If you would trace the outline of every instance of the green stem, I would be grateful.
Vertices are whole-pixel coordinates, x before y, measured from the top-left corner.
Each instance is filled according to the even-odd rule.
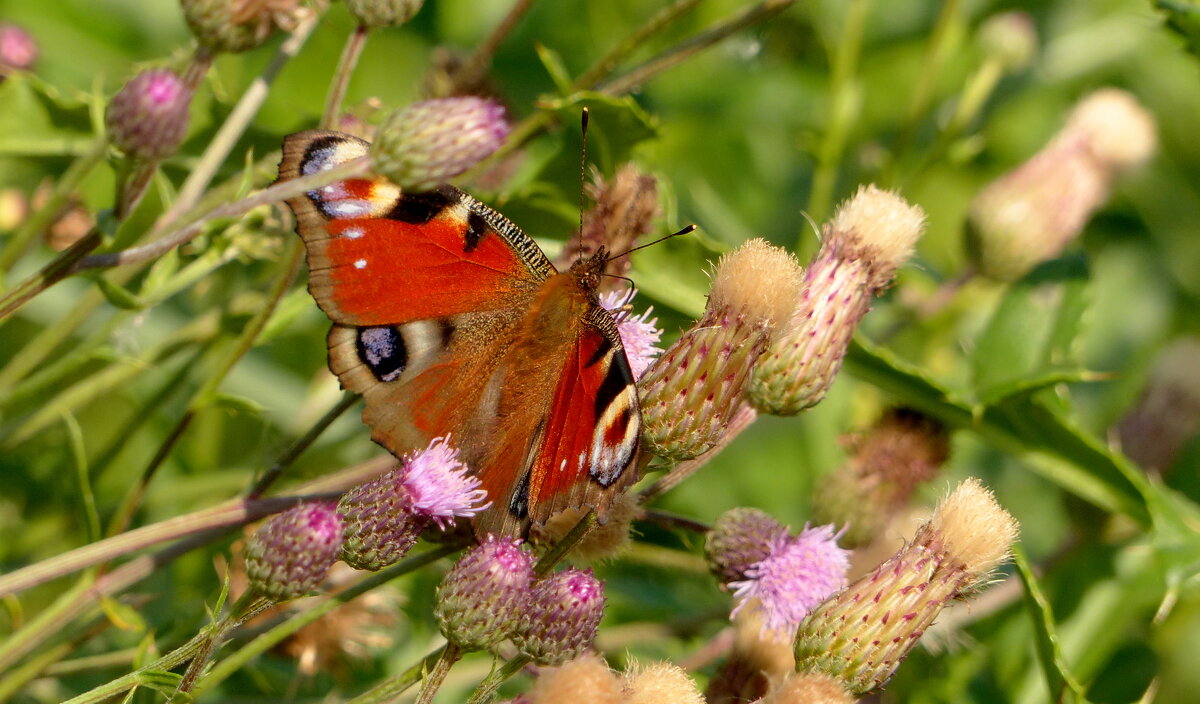
[[[300,438],[287,449],[259,479],[247,495],[247,499],[256,499],[261,496],[304,451],[338,418],[358,401],[358,395],[347,391],[336,406],[331,409]]]
[[[531,662],[530,657],[523,655],[518,655],[504,663],[501,667],[494,670],[485,678],[467,701],[467,704],[485,704],[491,700],[500,686]]]
[[[154,662],[124,676],[111,681],[68,700],[63,704],[90,704],[107,700],[140,685],[147,674],[156,671],[167,671],[179,666],[195,657],[206,646],[207,634],[202,633],[194,637],[185,644]]]
[[[30,300],[70,274],[88,254],[102,243],[102,237],[99,232],[93,229],[90,233],[78,241],[32,276],[20,283],[0,298],[0,321],[14,313]]]
[[[319,619],[349,601],[391,580],[414,571],[461,549],[462,545],[443,545],[420,555],[409,557],[394,565],[364,578],[357,584],[338,593],[317,597],[317,604],[310,609],[293,617],[253,639],[216,665],[197,685],[195,692],[197,697],[205,690],[214,686],[245,667],[250,661],[273,647],[305,626]]]
[[[325,110],[319,125],[324,129],[336,129],[343,101],[352,75],[365,45],[369,30],[367,26],[359,24],[349,36],[334,74],[333,81],[327,98]]]
[[[69,196],[102,160],[108,149],[108,140],[101,138],[93,140],[89,149],[74,161],[57,182],[50,196],[42,206],[30,216],[10,238],[0,254],[0,277],[6,275],[17,260],[22,256],[32,240],[42,232],[52,223]]]
[[[651,37],[668,27],[677,19],[697,6],[701,0],[676,0],[673,4],[663,9],[597,61],[578,78],[571,87],[575,91],[587,90],[614,72],[617,66]]]
[[[432,700],[441,686],[450,669],[462,656],[462,649],[453,643],[449,643],[441,649],[441,654],[425,677],[415,704],[432,704]]]
[[[537,578],[543,577],[551,571],[566,555],[597,523],[594,511],[588,511],[565,536],[551,547],[538,561],[534,567],[534,573]]]
[[[502,20],[451,77],[448,84],[444,90],[442,95],[449,96],[471,91],[483,81],[493,57],[504,39],[508,36],[519,21],[533,5],[533,0],[517,0]]]
[[[273,601],[248,591],[231,607],[227,616],[208,630],[206,639],[191,660],[172,699],[182,693],[186,694],[191,692],[208,662],[220,647],[230,632],[273,605]]]
[[[447,646],[443,646],[431,653],[423,659],[400,674],[385,679],[366,692],[348,701],[347,704],[381,704],[392,701],[405,691],[421,681],[423,675],[436,665]]]
[[[831,207],[843,150],[851,125],[857,120],[859,108],[859,88],[856,78],[858,61],[861,53],[863,34],[869,7],[869,0],[852,0],[849,4],[843,30],[832,62],[829,107],[824,134],[817,155],[817,163],[807,210],[808,215],[817,222],[825,220]]]

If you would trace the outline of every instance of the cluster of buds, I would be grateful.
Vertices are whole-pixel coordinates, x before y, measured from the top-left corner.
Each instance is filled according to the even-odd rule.
[[[1115,178],[1150,159],[1156,148],[1156,130],[1153,118],[1129,93],[1108,87],[1088,95],[1074,107],[1063,129],[1033,158],[980,191],[971,206],[967,223],[967,245],[980,274],[1005,282],[1021,278],[1038,264],[1058,256],[1080,233],[1090,217],[1109,197]]]
[[[358,569],[377,570],[395,563],[414,545],[423,530],[433,523],[443,528],[456,518],[473,516],[489,504],[477,478],[469,474],[466,466],[458,460],[458,451],[445,439],[437,438],[424,450],[406,456],[397,468],[346,493],[337,505],[338,513],[345,525],[344,540],[340,557],[348,564]]]
[[[27,70],[32,67],[38,56],[38,50],[37,43],[25,30],[18,26],[6,23],[0,23],[0,81],[6,73],[16,70]]]
[[[471,96],[427,100],[412,104],[391,113],[378,128],[371,150],[375,170],[406,191],[427,190],[466,171],[500,148],[509,133],[509,126],[504,117],[504,108],[496,102]]]
[[[569,568],[535,580],[531,558],[518,541],[491,537],[464,555],[448,574],[438,590],[435,612],[440,628],[449,642],[464,651],[487,649],[510,638],[521,654],[540,665],[560,665],[579,656],[590,646],[595,637],[604,607],[603,584],[588,570]]]
[[[124,85],[109,103],[104,120],[112,143],[133,159],[150,162],[157,161],[172,155],[178,148],[187,132],[192,91],[182,78],[168,69],[150,69],[139,74]]]
[[[801,270],[793,256],[757,238],[720,258],[704,315],[659,358],[638,382],[644,423],[642,438],[652,453],[674,460],[686,460],[702,454],[718,444],[735,414],[744,404],[744,393],[754,365],[770,346],[779,327],[789,319],[800,292]]]
[[[907,506],[914,491],[934,478],[949,455],[949,432],[940,422],[917,411],[905,408],[892,408],[887,411],[871,429],[851,442],[852,455],[846,465],[822,478],[818,484],[813,499],[814,521],[846,526],[842,535],[842,543],[850,547],[857,547],[871,542],[893,518]]]
[[[780,415],[797,414],[822,400],[837,374],[857,324],[868,311],[873,298],[890,285],[898,268],[907,260],[924,228],[924,212],[893,193],[871,185],[863,187],[838,209],[832,221],[825,226],[821,247],[805,274],[799,303],[793,305],[790,320],[757,364],[747,393],[750,403],[760,411]]]
[[[941,501],[930,520],[918,529],[912,541],[882,564],[815,608],[801,624],[795,639],[796,669],[802,673],[819,673],[836,678],[850,692],[858,696],[883,685],[949,601],[967,597],[986,581],[997,566],[1007,558],[1019,531],[1016,521],[998,505],[991,493],[976,479],[968,479]]]
[[[212,51],[233,53],[247,51],[263,44],[276,27],[289,31],[294,28],[305,10],[297,0],[180,0],[185,20],[201,44]]]

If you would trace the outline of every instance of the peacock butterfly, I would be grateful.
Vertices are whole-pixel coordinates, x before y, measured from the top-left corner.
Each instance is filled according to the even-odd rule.
[[[530,527],[567,508],[592,507],[602,521],[610,502],[633,481],[641,419],[635,383],[613,316],[599,304],[596,289],[607,258],[603,250],[579,259],[565,272],[558,272],[536,243],[507,218],[450,184],[422,193],[406,193],[382,178],[341,181],[288,201],[307,249],[310,293],[334,323],[328,337],[329,366],[344,387],[365,397],[364,419],[375,441],[397,456],[427,445],[433,437],[449,435],[493,502],[474,522],[476,534],[524,535]],[[286,137],[279,179],[285,180],[327,169],[368,153],[368,142],[345,134],[313,130]]]

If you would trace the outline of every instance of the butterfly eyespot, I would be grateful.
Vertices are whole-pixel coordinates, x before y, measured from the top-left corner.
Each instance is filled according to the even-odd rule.
[[[402,336],[397,328],[389,326],[362,328],[358,331],[357,344],[359,358],[371,371],[376,378],[383,382],[390,382],[396,380],[404,370],[408,362],[408,350]]]

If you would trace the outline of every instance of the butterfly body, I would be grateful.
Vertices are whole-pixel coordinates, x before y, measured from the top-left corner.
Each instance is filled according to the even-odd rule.
[[[565,508],[593,507],[602,518],[610,500],[636,478],[630,466],[637,451],[640,416],[634,383],[613,317],[599,305],[596,289],[606,258],[603,252],[579,259],[567,272],[558,272],[532,239],[497,212],[449,184],[426,193],[406,193],[383,179],[357,179],[330,185],[289,201],[307,248],[311,294],[334,322],[328,337],[330,367],[344,387],[365,397],[364,421],[372,428],[372,438],[398,456],[426,446],[432,438],[447,435],[479,478],[493,505],[474,521],[477,534],[519,535]],[[286,138],[280,179],[312,173],[366,154],[368,143],[337,132],[307,131]]]

